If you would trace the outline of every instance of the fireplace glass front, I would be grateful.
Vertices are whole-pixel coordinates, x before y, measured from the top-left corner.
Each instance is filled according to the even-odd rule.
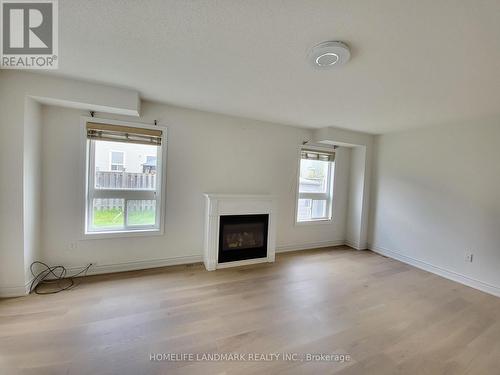
[[[220,216],[219,247],[219,263],[226,262],[258,258],[262,258],[267,256],[267,243],[269,214],[257,214],[255,215],[226,215]]]

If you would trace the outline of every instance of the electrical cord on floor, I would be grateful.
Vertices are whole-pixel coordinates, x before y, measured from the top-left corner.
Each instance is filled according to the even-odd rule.
[[[30,288],[30,293],[34,292],[39,295],[54,294],[62,291],[71,289],[77,285],[73,279],[81,275],[86,276],[88,271],[92,265],[90,262],[82,271],[70,276],[67,275],[67,269],[63,266],[60,265],[56,266],[50,266],[43,262],[35,261],[30,266],[30,270],[33,277]],[[36,274],[33,267],[37,265],[42,266],[44,269],[37,273]],[[45,287],[44,289],[47,289],[47,285],[49,290],[40,290],[40,288]]]

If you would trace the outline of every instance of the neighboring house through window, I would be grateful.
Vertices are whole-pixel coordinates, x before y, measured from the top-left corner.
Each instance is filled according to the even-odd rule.
[[[155,173],[156,169],[157,161],[157,156],[146,156],[146,162],[142,165],[143,173]]]
[[[333,187],[334,166],[335,154],[333,151],[322,151],[312,148],[302,148],[300,158],[298,189],[297,200],[296,221],[299,223],[303,222],[326,221],[332,219]]]
[[[110,154],[110,170],[113,171],[123,171],[124,169],[124,152],[122,151],[111,151]]]

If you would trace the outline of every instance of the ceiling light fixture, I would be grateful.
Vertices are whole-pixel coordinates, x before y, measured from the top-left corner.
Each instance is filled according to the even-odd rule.
[[[329,68],[336,66],[345,64],[349,60],[351,55],[349,47],[345,43],[337,41],[328,41],[319,44],[312,48],[309,55],[310,60],[315,67],[320,69]]]
[[[328,53],[324,53],[317,57],[315,61],[318,66],[329,66],[333,65],[337,63],[339,59],[338,55],[332,52],[326,52]]]

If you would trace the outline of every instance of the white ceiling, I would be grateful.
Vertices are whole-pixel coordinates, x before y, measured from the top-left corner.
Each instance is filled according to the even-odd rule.
[[[210,1],[174,0],[64,0],[59,2],[60,34],[60,69],[55,74],[108,83],[138,89],[143,98],[216,112],[314,128],[332,126],[374,133],[379,133],[446,122],[465,121],[500,114],[500,0],[386,0],[344,1],[324,0],[214,0]],[[347,65],[331,70],[314,70],[306,59],[308,48],[325,40],[342,40],[351,45],[353,57]]]

